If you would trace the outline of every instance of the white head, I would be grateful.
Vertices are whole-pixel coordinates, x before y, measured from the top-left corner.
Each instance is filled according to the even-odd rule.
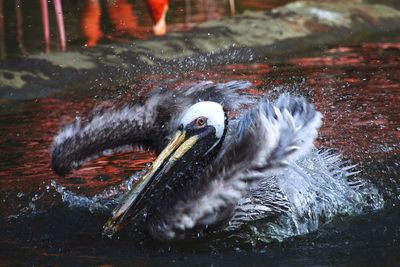
[[[225,126],[225,114],[221,105],[214,102],[205,101],[194,104],[183,113],[177,130],[168,143],[160,153],[146,173],[139,180],[114,212],[112,217],[107,223],[104,228],[105,234],[111,236],[125,224],[121,223],[127,218],[126,214],[131,210],[135,214],[141,210],[142,200],[148,197],[154,198],[154,194],[160,194],[161,190],[154,191],[156,185],[155,181],[159,181],[167,177],[172,180],[181,179],[186,179],[187,175],[177,175],[174,169],[175,166],[182,169],[177,173],[183,173],[192,168],[183,168],[179,163],[183,158],[187,157],[185,162],[193,163],[208,160],[213,156],[216,156],[216,153],[206,158],[204,156],[208,154],[220,143],[223,137]],[[168,191],[169,196],[172,192]]]
[[[185,126],[198,119],[205,119],[205,124],[214,127],[216,131],[216,136],[219,140],[222,136],[224,131],[225,125],[225,115],[223,109],[221,105],[215,102],[207,101],[202,101],[204,102],[199,102],[195,104],[190,107],[183,113],[183,117],[181,118],[180,123]]]

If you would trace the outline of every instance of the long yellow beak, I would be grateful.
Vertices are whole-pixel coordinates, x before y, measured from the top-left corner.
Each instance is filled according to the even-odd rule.
[[[137,182],[134,186],[123,198],[120,204],[115,209],[111,218],[106,223],[103,228],[103,234],[111,238],[113,235],[123,227],[126,221],[128,212],[138,206],[144,198],[147,190],[154,181],[157,172],[159,171],[157,177],[169,171],[174,164],[197,142],[199,137],[196,135],[187,138],[185,131],[178,130],[170,142],[163,150],[152,164],[148,170]],[[136,212],[140,212],[140,209],[135,211]],[[163,163],[168,159],[168,160],[164,165]],[[134,217],[137,214],[133,214]]]

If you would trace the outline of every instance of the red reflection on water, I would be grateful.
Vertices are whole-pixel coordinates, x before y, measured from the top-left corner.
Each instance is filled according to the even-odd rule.
[[[295,1],[293,0],[247,0],[243,1],[237,1],[238,8],[242,9],[243,10],[249,10],[247,9],[254,10],[270,10],[278,6],[284,5],[287,3]]]
[[[377,157],[389,154],[400,153],[400,116],[399,112],[400,90],[400,43],[378,43],[376,44],[364,44],[359,47],[341,47],[329,50],[322,56],[306,58],[297,58],[289,62],[304,69],[300,72],[307,78],[306,86],[310,86],[315,92],[314,100],[317,107],[324,115],[324,124],[321,130],[322,144],[331,147],[338,148],[354,158],[361,160],[366,157]]]
[[[355,65],[362,65],[364,58],[357,53],[351,53],[349,48],[348,51],[332,50],[329,51],[332,56],[317,57],[299,58],[294,59],[289,61],[291,63],[297,65],[304,66],[327,65],[329,66],[334,65],[340,65],[344,66]]]
[[[400,115],[399,111],[400,95],[400,43],[384,44],[367,44],[355,47],[340,47],[328,50],[321,56],[293,59],[287,64],[273,66],[266,64],[235,64],[224,66],[215,66],[206,72],[198,70],[181,74],[178,79],[175,75],[147,75],[139,78],[121,95],[125,102],[135,98],[140,94],[145,95],[159,85],[161,81],[174,80],[168,85],[172,88],[186,85],[203,80],[224,81],[239,79],[252,81],[256,85],[245,92],[255,94],[263,94],[269,90],[279,88],[278,92],[293,92],[293,84],[299,87],[300,93],[314,100],[317,109],[323,113],[324,117],[318,145],[339,149],[347,156],[358,161],[370,158],[378,158],[400,153]],[[154,159],[154,153],[143,151],[134,151],[105,156],[84,164],[80,170],[75,171],[66,177],[57,177],[51,169],[49,151],[53,137],[57,134],[59,127],[73,121],[76,116],[86,117],[96,105],[109,106],[115,104],[111,96],[105,102],[85,97],[78,100],[49,98],[17,103],[13,108],[13,113],[0,114],[0,196],[21,192],[25,194],[38,192],[52,180],[82,194],[93,195],[114,184],[118,184],[136,170],[144,168],[146,164]],[[3,214],[12,214],[22,201],[16,197],[15,207],[7,202],[0,203]]]

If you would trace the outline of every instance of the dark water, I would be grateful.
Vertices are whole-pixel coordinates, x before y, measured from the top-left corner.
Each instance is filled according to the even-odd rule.
[[[314,56],[293,59],[275,64],[264,62],[248,65],[215,66],[204,72],[193,71],[184,74],[136,77],[131,84],[122,86],[112,92],[103,90],[87,93],[74,91],[56,97],[14,102],[2,101],[0,110],[0,265],[24,264],[91,265],[241,265],[267,266],[282,265],[318,266],[322,265],[379,266],[400,266],[400,130],[400,42],[391,42],[369,43],[351,47],[336,47]],[[86,164],[79,170],[64,178],[57,177],[50,169],[49,148],[53,137],[61,126],[71,121],[77,116],[85,117],[95,105],[112,105],[116,102],[126,102],[146,93],[168,78],[175,87],[191,81],[207,80],[226,81],[237,79],[245,79],[255,83],[250,92],[256,94],[289,92],[302,94],[311,99],[324,116],[324,123],[317,146],[326,146],[340,150],[344,155],[360,165],[362,176],[377,185],[385,198],[386,204],[383,210],[355,217],[340,217],[314,233],[267,244],[260,242],[247,243],[233,236],[213,236],[198,240],[190,240],[174,243],[158,243],[132,229],[116,240],[105,240],[101,238],[102,225],[108,217],[109,211],[90,210],[84,203],[84,196],[91,197],[111,186],[119,185],[134,171],[142,169],[155,156],[150,152],[128,152],[102,157]],[[81,196],[79,205],[70,208],[71,202],[56,190],[55,184]]]

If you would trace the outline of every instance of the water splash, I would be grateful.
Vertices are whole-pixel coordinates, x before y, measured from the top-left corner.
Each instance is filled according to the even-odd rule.
[[[324,225],[332,221],[335,216],[342,215],[358,215],[383,208],[384,204],[383,196],[374,185],[358,177],[361,172],[356,169],[356,165],[351,165],[342,159],[341,155],[330,150],[322,150],[317,152],[312,153],[298,162],[293,163],[282,171],[274,173],[281,189],[287,197],[291,205],[289,211],[284,213],[274,220],[262,220],[250,224],[246,233],[239,235],[254,245],[258,242],[267,243],[277,240],[281,241],[291,236],[302,235],[315,231]]]
[[[315,231],[332,220],[337,215],[357,215],[383,208],[384,204],[383,197],[375,186],[363,179],[356,177],[360,175],[360,171],[356,167],[343,160],[341,155],[331,150],[321,150],[314,152],[300,160],[292,163],[282,171],[275,171],[271,174],[277,179],[279,186],[291,204],[289,211],[274,219],[268,218],[253,222],[241,228],[237,236],[241,239],[254,245],[258,243],[269,243],[275,241],[282,241],[287,238],[298,235],[303,235]],[[89,197],[72,192],[52,180],[51,185],[60,195],[63,203],[67,204],[71,209],[78,208],[88,209],[92,213],[110,213],[115,206],[121,201],[122,197],[146,170],[134,173],[129,179],[116,186],[112,186],[93,196]]]
[[[67,204],[71,208],[83,208],[88,210],[93,213],[107,212],[112,210],[121,200],[123,195],[132,188],[132,184],[136,182],[143,173],[145,171],[140,171],[135,173],[126,180],[120,184],[115,186],[112,186],[93,196],[94,197],[89,197],[79,194],[78,194],[66,189],[63,185],[58,185],[53,179],[51,182],[51,187],[55,189],[60,195],[63,203]]]

